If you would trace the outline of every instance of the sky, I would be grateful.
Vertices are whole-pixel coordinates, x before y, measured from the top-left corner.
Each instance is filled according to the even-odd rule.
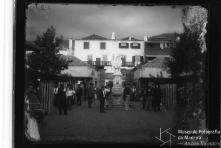
[[[181,33],[183,30],[182,21],[181,23],[182,13],[182,7],[173,8],[170,6],[144,6],[122,5],[118,5],[114,6],[110,5],[74,4],[39,4],[36,6],[35,4],[31,4],[26,12],[27,19],[26,26],[26,40],[35,40],[36,36],[41,34],[46,31],[46,29],[52,25],[55,27],[57,36],[63,35],[65,39],[71,38],[76,39],[82,38],[92,34],[96,34],[110,39],[113,31],[118,39],[130,36],[140,39],[142,39],[146,36],[152,36],[161,34],[166,33],[175,33],[173,32]]]

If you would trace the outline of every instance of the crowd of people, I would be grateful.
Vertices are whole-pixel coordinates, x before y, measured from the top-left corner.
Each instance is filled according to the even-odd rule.
[[[81,83],[76,85],[68,84],[65,88],[63,84],[58,85],[57,83],[54,89],[54,105],[58,107],[58,111],[60,115],[63,114],[67,115],[68,114],[68,110],[71,110],[73,105],[76,105],[81,106],[83,100],[87,101],[88,107],[88,108],[92,108],[92,104],[96,101],[98,100],[100,103],[100,113],[104,113],[107,108],[108,110],[112,102],[111,96],[112,96],[111,86],[109,85],[103,86],[99,88],[92,83],[90,83],[87,85]],[[160,85],[156,83],[153,83],[152,86],[148,86],[137,90],[135,86],[135,85],[126,84],[124,88],[123,94],[123,98],[125,110],[129,110],[130,108],[137,99],[141,101],[143,110],[156,111],[162,111],[163,105],[161,101],[162,94],[161,92]]]
[[[152,86],[147,86],[146,88],[142,89],[141,90],[141,95],[143,107],[144,110],[148,110],[151,111],[149,110],[158,111],[162,111],[163,105],[161,99],[162,95],[161,91],[160,86],[159,84],[154,84],[153,82]]]
[[[108,108],[110,103],[110,98],[111,90],[109,85],[104,86],[100,88],[96,87],[93,83],[85,84],[81,83],[76,85],[68,84],[65,88],[63,84],[58,85],[57,82],[54,89],[54,104],[57,108],[58,106],[58,111],[60,115],[63,114],[67,115],[68,114],[68,110],[71,110],[73,105],[81,106],[83,100],[86,101],[87,101],[88,107],[88,108],[92,108],[92,104],[96,101],[99,100],[100,102],[100,112],[102,113],[104,112],[104,108]]]
[[[83,101],[87,101],[88,108],[92,108],[93,104],[99,101],[100,113],[104,113],[107,109],[108,110],[112,103],[112,90],[111,85],[101,86],[103,87],[99,88],[92,83],[86,85],[82,83],[76,85],[68,84],[66,87],[62,84],[56,83],[53,91],[54,95],[54,104],[58,109],[59,115],[67,115],[68,111],[72,109],[73,105],[81,106]],[[162,95],[160,85],[154,82],[151,86],[144,87],[140,89],[136,89],[135,85],[130,85],[129,83],[124,86],[123,96],[124,106],[125,110],[130,110],[130,109],[134,102],[139,101],[142,103],[142,109],[150,111],[162,111],[164,107],[161,100]],[[30,138],[37,141],[41,139],[38,130],[38,122],[42,114],[40,110],[36,109],[36,105],[41,105],[39,98],[40,98],[37,89],[34,89],[33,85],[29,85],[25,93],[25,119],[26,135]],[[35,108],[32,107],[32,104],[34,104]]]
[[[161,111],[165,110],[165,106],[163,104],[161,100],[162,96],[162,91],[161,93],[160,85],[156,83],[154,83],[150,86],[148,86],[138,89],[138,91],[134,85],[131,87],[128,83],[126,86],[124,90],[123,96],[124,100],[125,110],[129,110],[130,105],[133,106],[133,102],[136,101],[141,101],[142,105],[142,109],[144,110],[151,111]]]

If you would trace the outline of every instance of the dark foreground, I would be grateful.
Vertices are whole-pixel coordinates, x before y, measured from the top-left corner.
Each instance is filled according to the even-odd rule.
[[[117,108],[112,109],[108,110],[104,113],[99,113],[99,105],[97,101],[89,110],[85,101],[82,106],[73,106],[72,110],[68,112],[68,115],[58,115],[58,111],[54,110],[53,112],[46,116],[42,122],[39,126],[41,138],[41,141],[44,143],[102,143],[139,143],[160,144],[159,141],[154,138],[155,136],[159,137],[160,128],[163,129],[172,128],[174,124],[175,120],[174,118],[175,112],[174,110],[168,110],[164,112],[159,112],[145,111],[141,109],[141,104],[137,102],[135,111],[125,111],[121,109]]]

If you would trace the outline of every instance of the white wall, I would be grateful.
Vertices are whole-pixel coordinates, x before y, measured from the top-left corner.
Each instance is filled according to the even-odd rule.
[[[137,80],[141,77],[141,69],[138,69],[134,71],[134,79]]]
[[[108,62],[113,60],[113,56],[115,57],[118,55],[125,55],[126,57],[126,61],[128,62],[132,62],[132,56],[138,55],[143,56],[144,54],[144,41],[128,41],[110,40],[75,40],[74,49],[74,55],[83,61],[87,61],[87,55],[92,55],[93,57],[93,61],[96,61],[96,58],[101,58],[101,62],[102,60],[102,55],[107,55]],[[126,48],[128,49],[119,48],[119,43],[121,42],[126,42],[130,44],[132,42],[140,43],[141,45],[140,49],[136,49]],[[106,49],[100,49],[100,42],[105,42],[106,44]],[[84,49],[83,46],[84,42],[89,42],[89,49]]]
[[[61,74],[68,74],[74,77],[92,77],[92,71],[93,69],[87,66],[68,66],[68,69],[65,69],[61,71]]]

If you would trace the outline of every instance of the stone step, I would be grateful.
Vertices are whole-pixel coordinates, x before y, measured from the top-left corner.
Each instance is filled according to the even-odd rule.
[[[124,105],[120,105],[114,104],[109,106],[112,108],[124,108]]]

